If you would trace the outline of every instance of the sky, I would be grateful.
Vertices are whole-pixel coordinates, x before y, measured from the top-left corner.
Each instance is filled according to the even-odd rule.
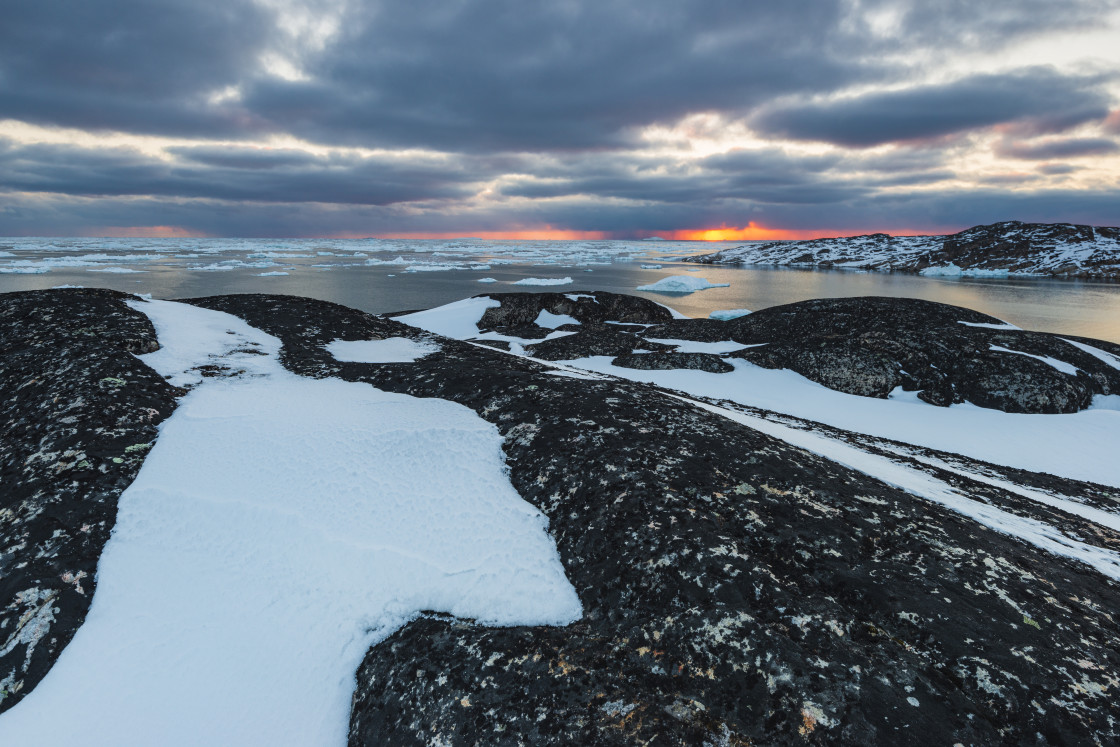
[[[388,0],[42,0],[6,4],[0,31],[0,236],[151,236],[594,238],[801,238],[874,232],[943,233],[1002,220],[1120,225],[1120,0],[787,0],[776,4],[747,0]]]

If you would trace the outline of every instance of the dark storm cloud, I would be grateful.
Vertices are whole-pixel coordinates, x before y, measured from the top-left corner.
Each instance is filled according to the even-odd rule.
[[[524,3],[519,0],[478,0],[468,3],[444,3],[420,13],[412,3],[372,3],[365,15],[349,19],[343,36],[306,68],[313,80],[305,83],[277,81],[253,87],[246,104],[255,112],[316,140],[424,146],[452,150],[517,150],[602,148],[626,144],[628,128],[677,118],[692,111],[745,108],[787,91],[827,91],[863,76],[866,64],[830,51],[829,36],[840,20],[840,0],[792,0],[781,5],[702,0],[686,4],[664,0],[615,0],[611,2]]]
[[[954,171],[937,167],[941,161],[931,156],[916,157],[912,154],[880,155],[863,159],[856,156],[820,155],[795,155],[776,149],[734,150],[688,163],[676,163],[649,157],[623,156],[570,159],[565,168],[537,164],[531,172],[541,179],[519,179],[501,187],[503,195],[531,198],[549,198],[577,196],[697,204],[723,199],[744,200],[760,204],[813,205],[848,201],[882,187],[930,184],[956,177]],[[849,173],[870,171],[876,175],[855,180]]]
[[[467,197],[475,192],[473,184],[488,175],[483,160],[461,158],[405,159],[387,156],[369,158],[336,156],[317,158],[300,151],[241,148],[173,148],[183,161],[169,163],[127,148],[93,149],[52,145],[15,146],[0,139],[0,172],[5,174],[2,187],[10,190],[96,196],[142,195],[270,202],[313,202],[376,205]]]
[[[1068,138],[1070,139],[1051,140],[1035,143],[1005,142],[998,145],[994,150],[999,156],[1027,160],[1042,160],[1070,158],[1109,154],[1120,151],[1120,144],[1113,140],[1105,138]]]
[[[967,29],[982,29],[988,49],[1043,29],[1078,27],[1115,2],[1087,0],[1057,4],[1035,0],[993,0],[980,4],[864,1],[860,7],[897,9],[899,28],[891,35],[874,34],[852,11],[848,0],[789,0],[783,3],[744,3],[727,0],[573,0],[545,3],[493,0],[415,4],[404,0],[341,4],[309,11],[321,17],[342,8],[341,31],[320,49],[294,42],[278,22],[283,14],[246,0],[198,3],[187,0],[44,0],[7,4],[0,27],[0,111],[5,116],[36,123],[160,134],[248,137],[264,132],[290,132],[322,142],[477,151],[601,148],[629,144],[633,128],[699,111],[746,112],[779,96],[824,94],[852,84],[898,79],[908,72],[883,61],[882,52],[946,52],[975,44]],[[265,53],[281,56],[306,72],[307,80],[289,81],[266,75],[259,64]],[[235,86],[243,95],[215,101],[210,94]]]
[[[1102,119],[1108,115],[1110,97],[1101,89],[1101,77],[1063,75],[1051,68],[1037,67],[1006,74],[978,75],[945,84],[923,86],[822,103],[795,104],[771,108],[755,116],[751,122],[759,131],[774,137],[827,142],[849,147],[869,147],[893,142],[935,139],[969,130],[1005,125],[1025,134],[1058,132],[1088,121]]]
[[[765,225],[803,227],[929,224],[932,204],[958,205],[935,191],[958,167],[946,135],[995,126],[1029,158],[1073,157],[1086,139],[1030,141],[1080,123],[1102,119],[1103,133],[1120,133],[1120,111],[1102,91],[1103,77],[1065,75],[1041,67],[907,89],[907,81],[935,72],[940,61],[1056,30],[1088,27],[1117,5],[1116,0],[969,0],[790,0],[784,3],[658,0],[455,1],[227,0],[199,3],[192,0],[29,0],[9,3],[0,19],[0,117],[43,125],[247,142],[287,133],[325,146],[352,145],[380,149],[377,156],[208,145],[167,148],[167,160],[127,149],[0,143],[0,233],[171,223],[219,235],[303,235],[338,232],[479,231],[548,225],[579,230],[669,230],[758,221]],[[774,135],[857,146],[843,155],[806,156],[765,148],[690,159],[655,153],[638,131],[651,123],[672,124],[693,113],[717,114],[713,122],[747,122]],[[339,32],[321,46],[308,42],[279,6],[300,6],[312,24],[340,12]],[[882,202],[883,192],[920,184],[931,202]],[[286,60],[303,80],[279,79],[261,66],[270,56]],[[839,91],[887,84],[896,90],[821,104]],[[1001,202],[982,193],[986,211],[1043,203]],[[871,154],[860,147],[904,140],[907,146]],[[497,194],[478,195],[489,181],[498,184]]]
[[[192,0],[97,0],[42,0],[6,3],[0,23],[0,115],[30,122],[82,128],[107,128],[130,132],[155,132],[198,135],[252,129],[254,117],[239,107],[208,104],[209,93],[241,82],[253,68],[272,27],[271,15],[247,0],[197,3]]]

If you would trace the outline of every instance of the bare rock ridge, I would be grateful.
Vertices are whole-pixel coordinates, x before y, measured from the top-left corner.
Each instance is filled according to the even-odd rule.
[[[96,565],[114,524],[118,496],[132,482],[156,436],[158,424],[173,411],[178,391],[133,355],[157,350],[159,346],[149,319],[122,303],[129,295],[110,290],[70,289],[0,294],[0,566],[0,712],[14,706],[41,680],[84,619],[96,587]]]
[[[1009,412],[1036,413],[1068,413],[1087,408],[1095,395],[1120,394],[1120,371],[1102,360],[1101,353],[1120,357],[1120,344],[1021,330],[994,318],[971,310],[918,299],[867,297],[813,300],[773,307],[728,321],[704,319],[671,320],[663,308],[645,299],[626,297],[625,324],[600,319],[589,310],[614,294],[567,294],[491,294],[503,305],[486,310],[479,327],[537,340],[553,331],[525,321],[535,319],[542,311],[583,320],[556,328],[573,333],[526,346],[528,354],[546,360],[567,360],[609,354],[617,366],[652,369],[675,368],[730,372],[729,360],[739,358],[766,368],[788,368],[832,389],[858,395],[884,398],[898,387],[931,404],[943,406],[965,402]],[[750,347],[721,355],[676,352],[660,340],[731,341]]]
[[[979,276],[1026,275],[1087,279],[1120,280],[1120,228],[1064,224],[1036,224],[1008,221],[989,225],[976,226],[956,234],[941,236],[894,236],[879,234],[798,241],[782,241],[753,244],[688,258],[683,261],[706,264],[768,265],[873,270],[943,275],[975,275]]]
[[[564,377],[540,363],[467,342],[440,339],[440,351],[411,363],[339,363],[323,347],[334,339],[430,338],[430,333],[334,304],[287,296],[243,295],[195,299],[190,302],[236,315],[282,340],[281,363],[299,375],[365,382],[384,390],[452,400],[469,407],[500,429],[514,487],[550,518],[550,532],[586,613],[568,627],[495,628],[444,616],[424,614],[369,651],[358,671],[349,732],[350,744],[904,744],[1107,744],[1120,740],[1114,707],[1120,651],[1116,622],[1120,585],[1087,566],[1040,550],[889,485],[643,385],[609,378],[586,380]],[[78,536],[91,521],[112,525],[116,497],[132,477],[109,484],[110,467],[71,473],[41,451],[39,431],[74,427],[59,404],[97,395],[106,375],[126,382],[110,390],[126,413],[149,405],[167,417],[175,391],[127,369],[121,340],[153,341],[118,295],[57,291],[0,295],[0,322],[52,312],[34,323],[38,347],[16,348],[21,324],[0,323],[3,356],[25,348],[18,371],[5,359],[3,386],[5,449],[2,497],[6,531],[1,570],[31,567],[45,540],[36,540],[34,511],[58,490],[60,505],[96,506],[96,512],[57,511],[41,535]],[[537,343],[541,346],[582,337],[591,348],[612,336],[626,336],[617,356],[660,356],[661,366],[689,362],[671,349],[652,352],[653,339],[723,340],[735,328],[794,348],[802,311],[818,326],[827,308],[792,306],[752,327],[725,321],[668,319],[656,304],[601,294],[525,294],[483,321],[493,329],[531,329],[543,309],[581,321],[559,329],[577,333]],[[1120,548],[1120,534],[940,468],[923,467],[975,499],[1026,518],[1059,523],[1101,548]],[[54,545],[49,566],[6,591],[0,641],[24,640],[30,617],[14,607],[24,586],[55,590],[52,610],[84,601],[59,576],[102,545]],[[1120,508],[1118,490],[1036,474],[1002,471],[1005,479],[1091,499],[1104,510]],[[81,619],[57,613],[36,653],[47,669]],[[49,489],[11,493],[27,460],[48,462]],[[117,448],[101,429],[81,426],[68,435],[74,449]],[[943,306],[944,324],[1000,334],[1012,332],[956,324],[998,322],[966,310]],[[863,298],[849,314],[907,316],[905,305]],[[103,332],[87,339],[68,333],[77,319],[98,316]],[[40,371],[67,379],[68,389],[36,395]],[[618,320],[561,303],[618,303]],[[941,348],[946,356],[962,354],[954,341]],[[18,670],[23,652],[2,662]]]

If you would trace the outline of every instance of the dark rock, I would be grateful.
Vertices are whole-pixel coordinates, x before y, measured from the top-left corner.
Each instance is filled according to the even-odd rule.
[[[594,356],[616,356],[627,355],[637,349],[652,351],[672,351],[672,346],[643,339],[635,334],[617,329],[612,325],[601,326],[585,326],[576,333],[543,341],[526,347],[526,351],[531,355],[544,360],[568,360]]]
[[[1120,725],[1113,716],[1120,654],[1114,611],[1120,603],[1120,585],[1083,565],[1007,537],[953,512],[647,386],[627,381],[560,379],[541,364],[467,343],[440,339],[440,351],[409,364],[339,363],[323,347],[332,340],[432,336],[396,322],[313,299],[254,295],[196,299],[191,302],[237,315],[282,340],[281,363],[297,374],[367,382],[383,390],[449,399],[472,409],[502,431],[511,481],[521,495],[547,515],[560,557],[585,609],[583,619],[567,627],[491,628],[441,615],[422,615],[370,650],[357,673],[349,733],[351,744],[905,744],[1103,744],[1120,742]],[[1000,488],[930,467],[961,493],[1030,519],[1054,521],[1054,510]],[[106,339],[87,349],[73,338],[58,335],[27,359],[23,379],[60,358],[89,366],[114,350]],[[1070,495],[1092,494],[1100,506],[1119,505],[1118,490],[1029,475],[1030,484]],[[1120,546],[1120,534],[1072,517],[1070,525],[1088,544]],[[21,407],[12,422],[52,430],[67,413]],[[129,386],[111,388],[130,407],[150,396],[125,374]],[[5,564],[34,557],[18,537],[5,543]],[[54,525],[72,534],[87,517],[60,512]],[[82,427],[74,435],[81,448],[103,436]],[[111,524],[113,501],[102,501],[95,520]],[[30,408],[50,399],[40,397],[19,400]],[[77,379],[97,383],[100,370]]]
[[[788,368],[833,389],[863,396],[885,397],[897,385],[908,391],[919,390],[919,398],[939,406],[970,401],[975,405],[1013,412],[1036,413],[1070,413],[1088,407],[1094,395],[1120,393],[1120,371],[1053,334],[968,325],[983,324],[1001,326],[1000,320],[966,309],[917,299],[864,297],[814,300],[773,307],[722,324],[732,339],[743,344],[764,344],[730,354],[767,368]],[[1047,357],[1075,366],[1076,373],[1066,373],[1033,356]],[[1101,341],[1070,338],[1109,351],[1120,347]],[[992,350],[993,346],[1022,354]]]
[[[717,355],[703,353],[656,352],[652,353],[628,354],[617,357],[612,361],[613,365],[631,369],[652,370],[687,369],[704,371],[714,373],[724,373],[734,370],[732,366]]]
[[[487,309],[479,323],[480,329],[504,331],[508,329],[522,329],[533,325],[542,310],[554,314],[571,316],[582,324],[601,324],[608,321],[632,323],[655,323],[672,319],[671,314],[666,308],[644,298],[598,291],[592,292],[577,291],[565,293],[520,293],[482,294],[500,302],[502,306]]]
[[[84,620],[96,585],[97,560],[115,522],[118,495],[131,483],[156,436],[158,424],[171,413],[182,390],[172,387],[134,356],[159,349],[155,333],[147,317],[124,304],[129,295],[108,290],[64,289],[0,294],[0,540],[0,712],[18,703],[43,677]]]
[[[1019,744],[1115,742],[1120,736],[1110,710],[1120,652],[1112,611],[1120,600],[1117,584],[1074,562],[1042,552],[930,503],[735,423],[661,395],[656,388],[622,381],[555,378],[530,361],[446,340],[439,353],[407,365],[344,364],[324,353],[322,345],[365,323],[382,336],[423,333],[310,300],[272,296],[199,299],[196,303],[236,314],[284,340],[283,363],[304,376],[336,376],[418,396],[449,398],[475,410],[503,431],[511,479],[518,491],[546,514],[562,560],[584,606],[585,618],[568,627],[496,628],[424,615],[370,650],[358,673],[350,729],[350,744],[734,744],[855,743]],[[956,477],[959,491],[1028,517],[1051,517],[1038,505],[1000,489]],[[1099,542],[1116,547],[1117,533],[1098,529]],[[1115,505],[1116,491],[1093,487]]]

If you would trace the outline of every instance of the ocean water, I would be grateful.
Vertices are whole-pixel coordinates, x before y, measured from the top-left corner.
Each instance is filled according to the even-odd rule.
[[[546,290],[559,291],[601,290],[645,296],[693,317],[705,317],[715,310],[745,308],[754,310],[811,298],[875,295],[921,298],[975,309],[1028,329],[1098,338],[1120,343],[1120,284],[1033,278],[941,278],[853,271],[699,266],[681,262],[681,258],[743,244],[654,241],[510,241],[458,240],[82,239],[0,239],[0,292],[74,285],[111,288],[169,299],[229,293],[281,293],[315,297],[376,313],[427,308],[482,293]],[[694,276],[729,285],[682,295],[635,290],[672,275]],[[518,284],[530,279],[563,283],[537,286]]]

